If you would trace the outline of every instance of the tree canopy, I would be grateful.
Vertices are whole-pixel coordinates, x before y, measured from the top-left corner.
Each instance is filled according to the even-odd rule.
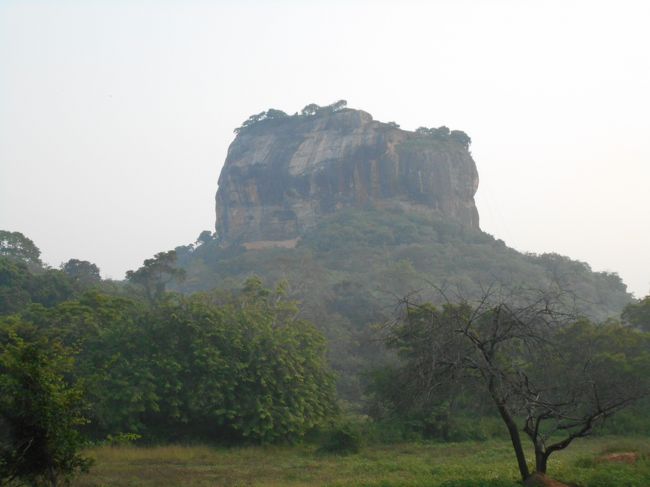
[[[644,319],[648,297],[625,308],[623,325],[612,319],[597,326],[576,312],[596,309],[596,299],[580,299],[591,288],[609,303],[626,303],[629,298],[617,275],[592,272],[588,265],[554,254],[520,255],[485,234],[445,221],[403,212],[341,211],[307,232],[297,248],[247,252],[240,248],[222,248],[209,231],[202,232],[197,244],[157,254],[128,275],[131,282],[113,284],[101,280],[97,265],[73,258],[59,270],[34,265],[13,257],[0,256],[0,482],[10,478],[55,483],[89,465],[78,452],[83,440],[101,441],[111,437],[141,437],[143,441],[204,441],[224,443],[296,441],[313,429],[329,424],[338,414],[337,395],[380,421],[388,417],[431,437],[448,440],[482,439],[476,420],[500,416],[512,441],[523,478],[530,473],[522,441],[528,437],[535,453],[535,470],[544,472],[550,455],[591,432],[615,413],[647,395],[650,375],[650,340]],[[433,277],[453,276],[448,286],[469,292],[451,301],[449,294],[420,290],[421,300],[404,299],[399,317],[387,330],[388,354],[377,343],[374,327],[366,326],[393,317],[395,296]],[[521,285],[517,294],[479,286],[482,277],[514,281],[522,275],[546,286],[544,291]],[[189,285],[179,280],[187,269],[192,287],[208,272],[216,289],[182,295],[166,288]],[[356,395],[369,379],[358,370],[374,370],[366,397]],[[342,373],[337,392],[330,362]],[[279,284],[270,289],[254,271]],[[648,402],[640,402],[636,414],[647,414]],[[570,295],[558,290],[580,284]]]
[[[29,264],[41,265],[40,254],[41,252],[31,239],[19,232],[12,232],[4,230],[0,230],[0,255],[17,259]]]
[[[66,263],[62,264],[61,268],[65,274],[69,276],[74,282],[79,283],[86,286],[96,284],[101,281],[100,271],[96,264],[83,260],[75,259],[69,259]]]
[[[448,302],[439,308],[427,303],[417,304],[405,299],[403,313],[387,337],[387,344],[398,351],[402,366],[396,378],[399,382],[402,400],[418,402],[435,394],[447,394],[464,379],[470,379],[482,385],[508,430],[523,481],[531,475],[520,435],[527,435],[535,450],[535,472],[546,473],[548,458],[552,453],[567,447],[574,439],[588,435],[609,416],[648,395],[650,391],[650,335],[615,324],[599,326],[573,316],[570,299],[559,291],[525,291],[507,295],[489,290],[478,302],[460,301],[459,305]],[[520,417],[523,425],[516,425]]]
[[[312,103],[305,106],[300,112],[290,116],[284,111],[272,108],[262,112],[252,115],[238,127],[234,131],[237,135],[244,130],[261,124],[268,121],[288,119],[296,120],[300,117],[311,117],[320,114],[334,113],[342,110],[347,107],[347,101],[342,99],[326,106],[322,106]]]
[[[643,330],[650,332],[650,295],[649,295],[635,303],[628,304],[624,309],[622,315],[623,320],[631,325]]]
[[[152,258],[146,259],[141,267],[134,271],[127,271],[126,276],[129,281],[142,287],[149,302],[153,302],[162,298],[164,294],[166,287],[170,282],[182,280],[185,276],[185,271],[176,267],[176,250],[158,253]]]
[[[73,368],[72,352],[58,341],[42,336],[35,340],[27,340],[19,335],[17,329],[4,325],[0,330],[0,425],[7,436],[0,439],[0,481],[10,482],[15,479],[34,485],[57,485],[80,470],[86,470],[92,462],[78,453],[84,441],[78,428],[86,422],[84,415],[85,403],[80,383],[70,383],[68,376]],[[30,328],[27,324],[13,322],[15,327]]]
[[[191,438],[222,442],[295,440],[332,417],[335,412],[334,380],[326,360],[324,338],[313,325],[299,318],[297,305],[285,298],[282,285],[275,290],[265,289],[259,280],[250,278],[239,292],[197,294],[187,297],[169,294],[152,303],[144,303],[137,299],[107,295],[95,290],[86,292],[77,300],[65,302],[49,308],[34,306],[24,309],[20,316],[0,317],[0,354],[14,350],[16,341],[30,347],[47,342],[52,350],[76,350],[74,365],[66,373],[77,384],[83,384],[89,423],[75,429],[95,438],[124,433],[138,433],[149,440]]]

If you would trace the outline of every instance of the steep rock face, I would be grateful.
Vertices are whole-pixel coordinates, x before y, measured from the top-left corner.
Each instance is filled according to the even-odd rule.
[[[297,240],[304,230],[314,225],[320,216],[347,207],[376,208],[401,208],[407,211],[434,213],[478,230],[479,218],[473,198],[479,183],[475,164],[464,142],[454,137],[418,133],[401,130],[394,125],[374,121],[371,115],[360,110],[345,109],[310,115],[299,115],[263,120],[242,129],[231,145],[219,179],[219,186],[216,197],[216,231],[223,244],[259,242],[263,246]]]

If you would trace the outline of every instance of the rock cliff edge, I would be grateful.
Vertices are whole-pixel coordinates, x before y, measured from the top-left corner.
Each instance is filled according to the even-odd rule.
[[[441,218],[453,220],[473,228],[479,229],[479,218],[474,199],[478,184],[478,172],[468,149],[470,140],[462,131],[450,131],[445,127],[434,129],[421,128],[414,132],[402,130],[395,124],[375,121],[370,114],[363,111],[330,106],[322,108],[317,107],[292,116],[273,109],[252,117],[237,131],[238,135],[232,143],[219,179],[216,197],[216,232],[223,245],[242,244],[272,246],[274,241],[284,246],[294,242],[322,216],[344,208],[400,208],[406,211],[433,213]]]

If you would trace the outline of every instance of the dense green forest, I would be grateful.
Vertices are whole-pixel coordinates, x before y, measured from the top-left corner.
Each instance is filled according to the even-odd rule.
[[[399,298],[415,294],[423,301],[440,301],[439,287],[461,299],[477,298],[489,286],[498,283],[514,288],[543,288],[553,285],[572,292],[574,312],[599,322],[616,315],[633,299],[617,274],[592,271],[588,264],[556,254],[521,254],[485,232],[473,230],[452,221],[442,220],[426,215],[396,211],[346,209],[326,217],[304,235],[294,249],[275,248],[250,251],[238,246],[222,247],[220,240],[208,232],[203,232],[195,244],[176,248],[178,264],[186,273],[186,278],[175,286],[177,290],[188,293],[216,288],[235,288],[251,275],[261,276],[268,285],[285,279],[289,296],[301,303],[302,316],[313,322],[327,336],[331,363],[339,375],[338,388],[340,395],[355,404],[362,403],[366,383],[363,373],[385,363],[387,355],[373,333],[372,325],[393,319]]]
[[[326,363],[324,339],[314,326],[299,317],[295,303],[287,301],[281,284],[272,290],[264,288],[259,280],[251,277],[237,290],[195,294],[188,296],[164,292],[164,282],[179,273],[171,266],[174,252],[159,254],[130,275],[131,283],[113,283],[79,277],[79,267],[95,271],[93,264],[66,263],[60,270],[43,267],[38,259],[4,252],[0,259],[0,293],[3,305],[0,325],[0,481],[15,478],[36,481],[34,475],[66,475],[87,464],[76,452],[85,440],[101,441],[112,438],[141,438],[145,441],[210,441],[219,443],[293,441],[333,418],[337,409],[334,391],[334,377]],[[32,242],[24,236],[18,235],[22,242]]]
[[[535,445],[537,435],[568,434],[571,440],[595,432],[650,433],[646,383],[650,373],[650,296],[634,303],[617,275],[592,272],[587,265],[556,255],[523,255],[488,235],[444,222],[399,213],[349,211],[334,215],[304,236],[297,248],[250,251],[240,248],[223,248],[209,232],[202,233],[196,244],[157,254],[120,282],[102,280],[97,265],[73,259],[54,270],[41,262],[39,248],[22,234],[3,231],[0,242],[0,480],[51,481],[51,486],[90,465],[79,449],[88,442],[160,442],[199,441],[224,444],[294,442],[311,435],[323,442],[322,451],[357,451],[363,437],[391,441],[428,438],[443,441],[481,440],[508,435],[506,417],[523,424],[550,419],[555,429],[537,429],[528,435]],[[499,384],[495,387],[474,364],[487,359],[482,350],[491,343]],[[489,290],[506,284],[517,293],[488,301]],[[565,371],[589,370],[589,383],[598,384],[597,402],[583,377]],[[453,366],[436,347],[464,358]],[[563,403],[570,396],[571,413],[550,405]],[[535,384],[536,390],[522,390],[522,377]],[[463,335],[470,341],[457,340],[457,329],[474,330]],[[531,301],[531,296],[544,290],[544,301]],[[501,335],[503,329],[519,331]]]

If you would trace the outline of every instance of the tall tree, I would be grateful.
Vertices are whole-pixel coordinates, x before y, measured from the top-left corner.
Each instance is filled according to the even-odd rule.
[[[176,261],[177,257],[175,249],[165,252],[160,252],[150,259],[146,259],[141,267],[135,271],[130,270],[126,274],[127,279],[131,282],[142,286],[146,296],[150,303],[157,301],[164,295],[166,287],[170,282],[182,280],[185,276],[185,271],[176,267]]]
[[[621,316],[624,321],[640,329],[650,332],[650,295],[649,295],[635,303],[628,304],[624,309]]]
[[[96,265],[88,261],[75,259],[71,259],[61,265],[61,270],[71,278],[74,282],[83,286],[88,286],[101,282],[100,270]]]
[[[213,233],[212,232],[208,230],[204,230],[198,236],[196,241],[196,245],[200,245],[205,244],[211,241],[214,237]]]
[[[75,290],[72,282],[68,276],[59,270],[37,268],[22,261],[9,257],[0,257],[0,315],[12,313],[20,311],[33,302],[48,306],[52,306],[72,297]]]
[[[19,232],[12,232],[4,230],[0,230],[0,256],[8,256],[25,262],[31,264],[41,265],[40,254],[41,252],[31,239]]]
[[[508,430],[522,479],[527,479],[530,475],[521,435],[526,435],[532,443],[535,454],[535,471],[544,475],[550,454],[567,447],[575,439],[589,435],[604,419],[648,394],[650,390],[650,335],[617,325],[597,326],[583,320],[575,320],[564,300],[565,294],[536,291],[523,292],[513,296],[489,291],[477,302],[461,301],[459,305],[448,302],[439,308],[429,304],[417,304],[405,299],[402,315],[387,337],[388,344],[397,349],[403,361],[400,377],[405,398],[417,398],[435,393],[462,377],[472,379],[483,385]],[[524,418],[522,426],[517,424],[518,418]]]
[[[0,422],[7,434],[0,444],[0,483],[17,479],[32,485],[58,486],[77,472],[88,468],[91,462],[78,453],[84,442],[77,428],[84,423],[82,390],[79,384],[70,384],[66,378],[72,370],[73,362],[70,352],[57,341],[50,341],[43,338],[35,341],[26,341],[11,329],[3,328],[0,332]]]
[[[10,258],[0,257],[0,315],[17,312],[26,306],[31,302],[31,297],[28,288],[28,286],[32,277],[25,263]]]
[[[76,356],[74,376],[83,381],[89,405],[88,418],[93,422],[83,429],[94,438],[105,438],[108,433],[133,432],[154,438],[175,440],[187,438],[227,441],[243,440],[265,442],[297,439],[312,428],[327,421],[335,411],[334,382],[326,361],[324,337],[310,324],[297,318],[298,310],[295,304],[284,299],[282,288],[267,290],[255,279],[250,279],[238,293],[197,294],[189,297],[174,295],[148,306],[130,299],[103,295],[96,291],[87,292],[77,301],[68,301],[53,308],[33,307],[24,313],[24,319],[35,327],[28,336],[45,336],[79,350]]]

